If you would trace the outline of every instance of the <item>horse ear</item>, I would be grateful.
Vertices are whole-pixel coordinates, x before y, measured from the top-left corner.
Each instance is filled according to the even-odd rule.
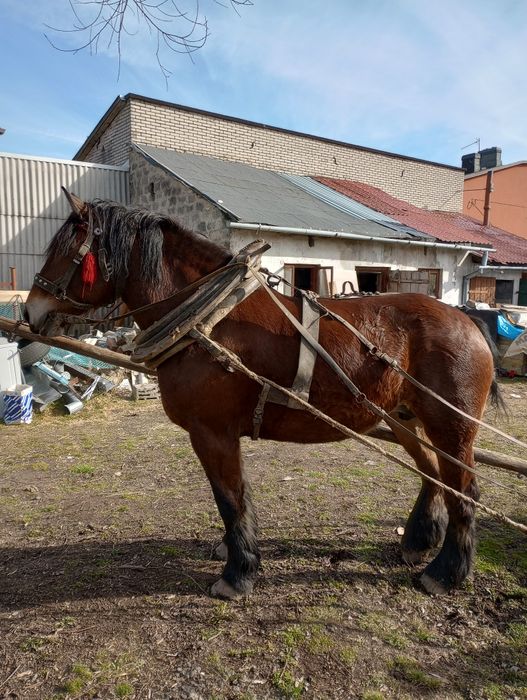
[[[85,202],[84,202],[78,197],[74,194],[69,192],[64,186],[61,187],[71,207],[73,213],[81,216],[86,206]]]

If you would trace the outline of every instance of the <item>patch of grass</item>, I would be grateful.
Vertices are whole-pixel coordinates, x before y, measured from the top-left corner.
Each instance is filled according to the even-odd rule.
[[[511,641],[511,646],[518,649],[523,649],[527,648],[527,624],[523,623],[516,622],[509,624],[507,631],[507,636]]]
[[[185,447],[181,446],[174,449],[171,455],[177,459],[182,459],[193,456],[193,451],[191,447]]]
[[[48,506],[43,506],[40,510],[41,513],[52,513],[57,511],[58,509],[59,508],[55,505],[46,505]]]
[[[135,451],[138,447],[140,442],[137,438],[129,437],[119,443],[117,447],[121,450],[126,451]]]
[[[476,569],[484,573],[495,573],[500,571],[506,565],[505,552],[502,543],[492,537],[488,536],[480,538],[477,546]]]
[[[295,700],[301,697],[302,693],[304,692],[305,686],[303,679],[295,679],[293,675],[287,670],[277,671],[272,675],[272,682],[274,686],[281,694],[285,700]]]
[[[71,472],[75,474],[89,475],[93,475],[95,470],[94,467],[88,464],[80,464],[73,467],[72,466]]]
[[[218,652],[215,651],[209,654],[206,659],[209,666],[215,671],[223,675],[224,663]]]
[[[330,484],[338,488],[345,488],[349,486],[350,486],[351,482],[350,480],[344,477],[332,477],[329,481]]]
[[[357,658],[357,650],[353,648],[348,646],[349,647],[344,647],[339,650],[339,655],[340,659],[346,666],[351,667],[353,666]]]
[[[184,553],[182,549],[172,545],[164,545],[160,547],[159,546],[158,551],[161,555],[169,557],[179,557]]]
[[[366,690],[361,696],[361,700],[384,700],[384,696],[381,692],[374,690]]]
[[[325,472],[314,470],[306,472],[306,476],[319,479],[325,479],[327,475]]]
[[[485,700],[506,700],[509,696],[500,684],[494,683],[490,683],[481,688],[481,696],[485,698]]]
[[[227,621],[232,619],[232,613],[229,606],[228,602],[222,601],[215,604],[213,611],[212,620],[215,624],[223,621]]]
[[[20,643],[20,650],[27,652],[35,653],[41,650],[47,644],[49,640],[39,637],[29,637]]]
[[[421,667],[416,660],[407,657],[399,656],[394,659],[392,666],[392,673],[397,678],[402,679],[411,684],[431,690],[437,689],[442,686],[441,680],[426,673]]]
[[[130,653],[124,653],[111,657],[108,652],[104,650],[98,653],[94,663],[97,667],[98,677],[102,683],[109,683],[116,682],[121,678],[131,673],[136,674],[144,663],[143,659],[139,659]],[[126,683],[123,679],[122,683]]]
[[[314,626],[311,631],[311,633],[307,641],[307,647],[311,653],[318,655],[328,654],[334,647],[335,643],[331,636],[326,633],[321,626]]]
[[[128,697],[133,694],[134,690],[133,686],[128,683],[119,683],[115,688],[115,694],[117,698],[124,698]]]
[[[31,470],[38,471],[46,472],[49,470],[50,466],[48,462],[40,461],[33,461],[28,465]]]
[[[432,642],[436,638],[433,632],[432,632],[419,621],[415,621],[413,626],[414,628],[414,635],[417,641],[422,642]]]
[[[359,561],[371,563],[372,562],[379,563],[381,556],[380,545],[368,542],[364,542],[356,545],[353,551]]]
[[[59,691],[63,694],[69,696],[77,696],[84,690],[85,684],[83,680],[78,678],[72,678],[74,679],[69,679],[63,682],[63,684],[59,687]]]
[[[358,624],[360,628],[373,634],[389,645],[397,649],[403,649],[408,646],[408,642],[403,633],[399,630],[395,628],[394,624],[388,617],[378,613],[367,613],[359,620]]]
[[[527,552],[524,547],[524,542],[517,537],[517,533],[488,530],[480,536],[477,547],[477,553],[475,565],[476,570],[485,573],[491,573],[496,574],[511,573],[515,568],[524,575],[527,570]]]
[[[340,614],[339,610],[333,606],[329,605],[321,605],[317,606],[309,606],[306,610],[303,618],[306,622],[310,622],[326,624],[330,622],[334,622],[338,621]]]
[[[74,627],[77,623],[75,618],[71,616],[63,616],[56,624],[57,629],[62,629]]]
[[[280,635],[288,652],[296,649],[303,644],[306,638],[306,634],[304,630],[298,625],[294,625],[285,629],[286,630],[281,631]]]
[[[372,512],[366,511],[361,511],[356,516],[358,521],[364,524],[369,525],[375,525],[378,520],[378,514]]]
[[[60,695],[63,695],[77,697],[81,695],[85,689],[87,684],[93,679],[93,672],[86,666],[82,664],[75,664],[72,666],[71,673],[72,677],[65,680],[59,688]]]

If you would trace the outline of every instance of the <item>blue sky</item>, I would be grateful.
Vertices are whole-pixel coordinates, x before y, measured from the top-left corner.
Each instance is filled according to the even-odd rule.
[[[73,24],[68,0],[0,0],[0,126],[7,130],[0,138],[0,151],[71,159],[116,96],[132,92],[220,113],[458,166],[465,145],[480,137],[481,147],[502,146],[504,163],[527,159],[527,2],[523,0],[325,0],[254,0],[253,7],[242,7],[239,14],[213,0],[200,0],[200,11],[207,16],[211,33],[204,47],[190,59],[185,55],[164,54],[172,72],[167,85],[157,65],[150,36],[139,28],[123,42],[119,79],[115,48],[101,46],[98,55],[62,53],[53,48],[44,37],[45,23],[65,28]],[[77,45],[80,38],[51,32],[54,41],[64,47]],[[195,7],[194,0],[181,0],[180,6]]]

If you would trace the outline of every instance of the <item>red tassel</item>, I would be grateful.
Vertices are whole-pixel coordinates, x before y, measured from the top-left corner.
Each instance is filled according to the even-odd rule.
[[[84,297],[86,287],[90,292],[97,278],[97,264],[95,256],[90,250],[85,256],[82,263],[82,279],[83,285],[82,296]]]

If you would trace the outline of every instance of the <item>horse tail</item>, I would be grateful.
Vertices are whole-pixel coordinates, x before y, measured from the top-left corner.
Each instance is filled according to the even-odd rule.
[[[479,330],[483,336],[492,354],[495,371],[493,380],[490,389],[490,395],[491,405],[499,411],[507,415],[508,411],[507,406],[503,396],[503,394],[498,384],[496,377],[500,357],[498,348],[492,337],[487,323],[482,319],[475,316],[469,315],[469,317]]]

